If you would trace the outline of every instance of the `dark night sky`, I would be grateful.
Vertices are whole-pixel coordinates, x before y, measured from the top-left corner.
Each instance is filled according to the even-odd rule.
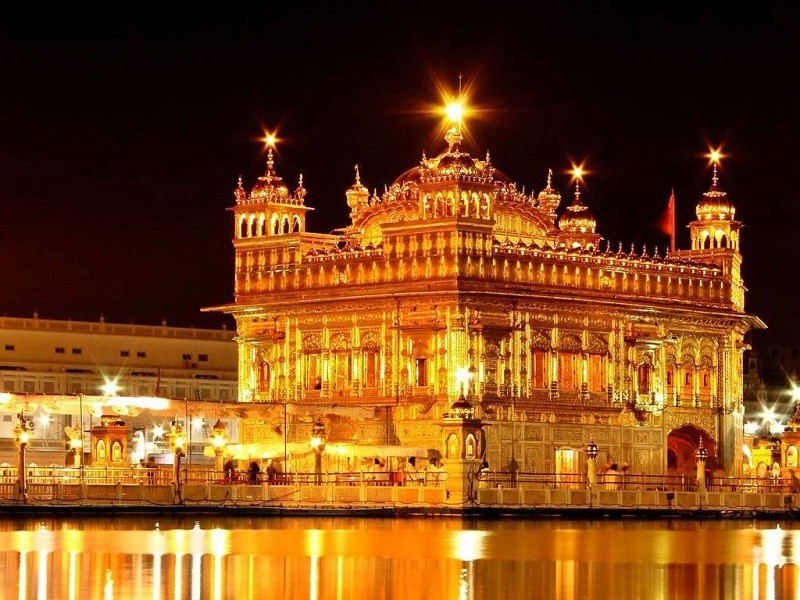
[[[436,136],[439,119],[418,114],[419,107],[439,101],[433,74],[455,87],[459,70],[474,84],[473,102],[495,110],[470,125],[479,156],[490,148],[495,164],[521,185],[541,189],[548,165],[559,173],[569,167],[569,157],[588,159],[587,201],[598,218],[600,233],[614,242],[666,244],[653,225],[674,186],[678,202],[679,246],[689,244],[685,226],[711,175],[703,156],[707,143],[726,143],[723,182],[745,224],[742,241],[749,309],[770,324],[772,334],[795,333],[794,305],[800,289],[796,177],[800,114],[796,82],[798,12],[787,2],[751,3],[747,9],[701,3],[580,3],[520,10],[491,4],[477,10],[451,2],[416,6],[404,2],[402,13],[392,14],[391,3],[371,3],[343,9],[264,3],[256,10],[240,7],[204,11],[195,7],[138,9],[62,7],[5,15],[0,24],[4,88],[0,103],[0,274],[0,313],[25,317],[37,309],[42,317],[157,323],[164,317],[173,325],[219,326],[224,317],[199,313],[199,308],[232,299],[231,203],[236,178],[241,172],[248,187],[264,169],[261,126],[281,128],[279,172],[293,187],[302,169],[312,207],[309,229],[324,232],[346,224],[345,188],[352,182],[352,164],[359,162],[366,185],[380,188],[418,161],[423,148],[432,156],[445,146]],[[558,175],[559,186],[564,194],[568,176]]]

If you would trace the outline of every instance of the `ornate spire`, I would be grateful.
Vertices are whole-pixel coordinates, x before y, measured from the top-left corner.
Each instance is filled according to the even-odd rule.
[[[576,180],[574,200],[559,219],[558,224],[560,230],[569,233],[594,234],[596,227],[596,220],[588,207],[581,202],[580,196],[581,192],[580,187],[580,181]]]
[[[239,175],[238,180],[238,184],[234,191],[235,200],[237,204],[242,204],[246,202],[247,198],[247,193],[243,186],[243,182],[242,177],[243,176]]]
[[[461,133],[460,120],[457,125],[451,126],[448,130],[445,135],[445,140],[448,144],[449,148],[448,147],[449,152],[457,152],[460,148],[460,144],[463,139],[463,135]]]
[[[267,174],[273,176],[274,176],[274,162],[273,151],[271,147],[268,149],[267,160]]]
[[[709,189],[704,193],[702,198],[696,207],[696,215],[699,220],[718,220],[733,221],[735,216],[735,208],[725,191],[719,186],[718,162],[719,158],[718,156],[713,160],[712,183]]]
[[[576,180],[574,199],[572,203],[573,206],[582,206],[582,203],[580,199],[580,180]]]
[[[354,218],[367,206],[369,197],[369,191],[362,183],[360,179],[360,174],[359,167],[356,163],[355,168],[355,181],[346,192],[347,203],[351,210],[351,217]]]
[[[547,184],[546,186],[538,195],[539,208],[545,211],[553,217],[555,217],[556,210],[561,202],[561,194],[552,188],[552,169],[548,169]]]

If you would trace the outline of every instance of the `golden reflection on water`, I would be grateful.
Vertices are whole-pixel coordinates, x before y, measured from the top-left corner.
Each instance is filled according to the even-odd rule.
[[[678,598],[740,598],[750,600],[800,600],[797,562],[800,545],[800,525],[788,522],[702,521],[602,521],[524,520],[464,521],[456,519],[205,519],[198,521],[139,519],[95,519],[39,522],[0,521],[0,598],[173,600],[179,598],[224,600],[231,599],[343,600],[352,598],[449,600],[539,598],[578,600],[585,598],[644,598],[651,600]]]

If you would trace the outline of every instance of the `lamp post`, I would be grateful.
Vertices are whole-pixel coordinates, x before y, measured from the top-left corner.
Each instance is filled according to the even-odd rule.
[[[27,503],[28,499],[26,457],[25,456],[27,443],[30,441],[31,432],[34,427],[34,422],[25,418],[24,414],[21,411],[17,416],[17,423],[13,431],[14,435],[14,443],[18,450],[18,498]]]
[[[212,434],[211,443],[213,447],[215,456],[215,471],[218,473],[223,470],[223,456],[225,447],[227,444],[227,433],[226,428],[219,418],[212,428]]]
[[[183,437],[182,426],[176,420],[171,422],[171,427],[169,435],[169,441],[170,447],[174,453],[173,470],[173,484],[176,496],[179,502],[182,503],[180,472],[180,460],[184,453],[184,447],[185,441]]]
[[[322,453],[324,452],[326,439],[326,430],[324,424],[321,419],[317,419],[312,428],[310,444],[315,454],[315,484],[319,486],[322,482],[321,472],[322,470]]]
[[[700,438],[698,447],[694,454],[696,461],[698,491],[705,494],[706,490],[705,466],[708,456],[708,451],[705,447],[702,438]]]
[[[77,438],[70,438],[70,448],[73,453],[73,468],[82,468],[82,452],[83,443],[81,439]]]
[[[592,441],[590,441],[585,450],[587,458],[587,484],[590,492],[593,490],[596,484],[596,460],[599,453],[598,446]]]

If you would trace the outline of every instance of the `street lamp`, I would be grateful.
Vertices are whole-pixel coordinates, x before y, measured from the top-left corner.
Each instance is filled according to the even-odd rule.
[[[184,448],[185,442],[181,425],[177,420],[171,422],[170,427],[169,439],[170,449],[174,452],[173,471],[173,482],[176,496],[182,504],[180,473],[180,458],[185,455]]]
[[[218,419],[212,428],[212,432],[211,443],[213,447],[215,456],[215,471],[220,472],[223,470],[223,453],[228,441],[227,438],[227,433],[225,425]]]
[[[702,438],[700,438],[698,446],[694,454],[696,460],[698,491],[702,493],[706,491],[705,471],[705,467],[708,456],[708,451],[705,447]]]
[[[18,450],[18,496],[23,502],[28,503],[27,482],[27,473],[25,453],[26,447],[29,442],[35,425],[33,420],[27,420],[21,411],[17,416],[17,423],[13,431],[14,435],[14,443]]]
[[[326,430],[324,424],[321,419],[317,419],[312,428],[310,444],[315,454],[315,485],[321,485],[322,452],[324,452],[326,439]]]
[[[596,486],[596,460],[599,453],[598,446],[592,441],[590,441],[585,450],[587,458],[587,481],[590,491]]]

